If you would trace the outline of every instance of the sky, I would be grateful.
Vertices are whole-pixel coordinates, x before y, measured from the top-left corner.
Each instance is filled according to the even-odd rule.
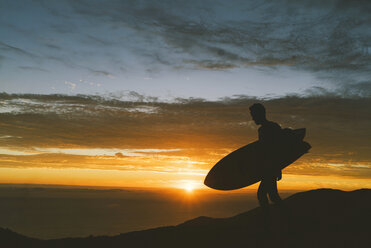
[[[371,4],[367,1],[227,1],[137,1],[99,0],[21,1],[0,0],[0,183],[22,183],[133,187],[200,188],[206,174],[215,163],[230,152],[257,139],[257,127],[252,121],[247,108],[253,103],[260,102],[266,106],[268,118],[277,122],[283,127],[307,128],[307,140],[312,146],[311,152],[284,170],[284,177],[279,186],[285,189],[306,189],[322,187],[353,189],[371,186],[371,158],[370,154],[371,98]]]

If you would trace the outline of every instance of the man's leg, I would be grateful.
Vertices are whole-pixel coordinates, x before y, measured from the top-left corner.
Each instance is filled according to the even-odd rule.
[[[279,243],[276,245],[282,247],[280,246],[286,247],[287,243],[287,240],[289,240],[289,237],[291,225],[291,215],[289,209],[287,208],[279,195],[277,188],[277,182],[275,177],[271,177],[269,186],[270,185],[268,190],[268,194],[271,201],[275,204],[274,209],[275,217],[278,222],[280,227],[279,229],[275,228],[275,231],[279,238]]]
[[[266,187],[270,188],[267,190],[269,195],[270,200],[274,203],[276,204],[280,204],[282,201],[282,200],[279,195],[277,187],[277,182],[275,177],[273,177],[269,179],[269,186]]]
[[[270,217],[269,202],[267,194],[269,188],[266,180],[264,179],[263,179],[260,184],[258,189],[258,193],[257,194],[260,207],[261,211],[261,218],[262,216],[261,222],[264,234],[265,233],[269,233],[270,231]]]
[[[267,195],[268,193],[268,187],[267,181],[263,179],[260,183],[257,193],[257,196],[259,203],[260,206],[265,209],[269,206],[269,203]]]

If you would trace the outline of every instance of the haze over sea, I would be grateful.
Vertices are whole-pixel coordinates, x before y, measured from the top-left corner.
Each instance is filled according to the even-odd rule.
[[[257,206],[255,192],[244,190],[234,193],[212,192],[205,190],[186,191],[181,189],[140,189],[132,188],[118,189],[98,187],[74,187],[50,185],[11,185],[1,184],[0,189],[0,211],[1,227],[5,227],[17,232],[28,236],[47,239],[65,237],[79,237],[91,235],[111,235],[161,226],[180,224],[185,221],[199,216],[228,217],[248,210]],[[291,192],[283,193],[284,198],[293,192]]]

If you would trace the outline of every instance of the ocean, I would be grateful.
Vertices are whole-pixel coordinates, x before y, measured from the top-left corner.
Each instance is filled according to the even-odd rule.
[[[127,232],[152,228],[179,224],[187,220],[201,216],[218,217],[229,217],[250,210],[258,205],[255,191],[224,192],[207,190],[196,190],[190,193],[180,189],[118,189],[104,188],[31,185],[0,185],[0,227],[7,228],[24,235],[37,238],[48,239],[67,237],[85,237],[91,235],[114,235]],[[291,194],[286,192],[281,195],[285,197]]]

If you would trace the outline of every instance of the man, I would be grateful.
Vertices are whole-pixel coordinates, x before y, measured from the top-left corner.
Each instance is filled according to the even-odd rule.
[[[268,194],[271,201],[276,204],[281,202],[281,199],[278,193],[277,186],[277,180],[280,180],[282,176],[282,173],[280,169],[276,167],[279,150],[280,142],[282,138],[282,129],[277,123],[270,121],[266,119],[266,114],[265,107],[261,104],[257,103],[250,106],[250,113],[254,121],[257,125],[261,125],[258,131],[259,137],[259,143],[263,146],[261,155],[263,160],[262,167],[263,177],[259,186],[257,194],[258,200],[260,205],[265,213],[269,208]]]

